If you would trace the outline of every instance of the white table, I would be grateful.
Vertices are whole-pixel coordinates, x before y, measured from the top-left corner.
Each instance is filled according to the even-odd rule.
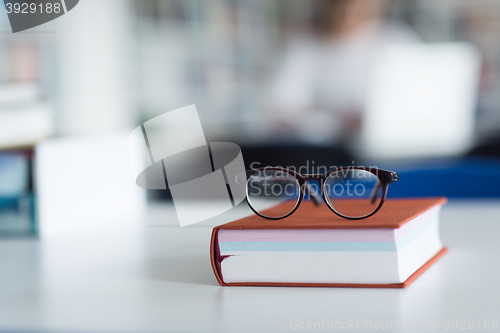
[[[392,325],[392,331],[429,331],[428,325],[437,326],[444,332],[449,320],[474,320],[474,332],[481,323],[481,331],[491,331],[491,320],[500,320],[500,273],[498,257],[500,253],[500,200],[453,201],[444,207],[441,217],[443,242],[451,248],[448,253],[406,289],[358,289],[219,287],[213,274],[209,259],[210,223],[186,228],[176,227],[175,214],[171,206],[151,207],[147,221],[94,221],[74,232],[67,230],[60,235],[38,240],[0,240],[0,331],[57,332],[271,332],[304,331],[316,322],[316,331],[329,331],[339,325],[352,329],[375,331]],[[408,327],[422,325],[420,329],[393,329],[399,326]],[[246,208],[230,214],[247,214]],[[490,330],[485,329],[486,320],[490,320]],[[150,226],[159,223],[165,226]]]

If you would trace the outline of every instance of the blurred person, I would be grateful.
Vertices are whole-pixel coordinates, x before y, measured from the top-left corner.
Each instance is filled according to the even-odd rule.
[[[495,8],[499,7],[495,3],[484,1],[476,1],[473,6],[463,8],[458,16],[457,29],[459,38],[470,42],[476,46],[480,50],[482,58],[482,63],[480,81],[478,95],[478,112],[476,122],[476,138],[478,145],[472,152],[473,155],[500,157],[500,114],[499,110],[500,102],[500,94],[497,93],[500,89],[500,40],[498,37],[498,26],[500,22],[500,11]]]
[[[317,24],[321,20],[315,20],[317,30],[306,33],[297,33],[292,36],[279,67],[274,89],[274,113],[271,117],[274,125],[273,132],[277,140],[295,140],[315,144],[346,144],[357,137],[361,124],[370,68],[375,58],[377,49],[389,44],[418,42],[419,38],[410,28],[393,22],[385,22],[383,15],[387,3],[383,0],[328,0],[317,4],[317,9],[325,17],[324,24]]]

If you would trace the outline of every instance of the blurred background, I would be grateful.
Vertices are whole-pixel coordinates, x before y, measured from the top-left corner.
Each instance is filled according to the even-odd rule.
[[[241,145],[247,166],[257,161],[263,165],[299,166],[313,160],[318,165],[375,165],[401,171],[401,181],[389,192],[394,196],[443,195],[453,197],[500,197],[499,185],[500,95],[500,5],[495,0],[313,0],[84,0],[72,11],[52,22],[24,32],[12,34],[5,10],[0,11],[0,208],[0,235],[19,232],[36,233],[34,192],[55,194],[57,182],[69,185],[61,175],[47,178],[44,170],[55,171],[62,160],[74,166],[81,177],[90,172],[101,174],[94,181],[112,181],[113,169],[112,141],[145,121],[168,111],[195,103],[208,141],[227,140]],[[97,153],[104,168],[96,171],[88,166]],[[169,191],[149,193],[150,200],[167,197]],[[44,211],[50,200],[40,199],[38,207]],[[37,181],[52,189],[46,192]]]

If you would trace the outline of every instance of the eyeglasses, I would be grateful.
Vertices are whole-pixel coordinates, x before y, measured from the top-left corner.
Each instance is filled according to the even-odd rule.
[[[382,206],[386,198],[389,184],[399,179],[398,173],[372,167],[354,166],[349,166],[330,170],[323,174],[307,174],[303,175],[289,169],[272,167],[251,170],[246,172],[246,199],[251,209],[258,215],[264,218],[276,220],[288,217],[296,211],[303,199],[307,190],[316,205],[320,205],[321,199],[316,189],[307,181],[315,181],[319,183],[322,198],[332,212],[344,218],[354,220],[367,218],[375,214]]]

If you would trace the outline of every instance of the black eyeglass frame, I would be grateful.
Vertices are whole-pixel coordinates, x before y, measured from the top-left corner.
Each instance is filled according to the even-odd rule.
[[[261,217],[272,220],[277,220],[285,218],[293,214],[298,208],[304,198],[307,189],[316,205],[320,205],[321,200],[315,196],[311,190],[307,188],[307,181],[312,180],[316,180],[320,184],[321,194],[323,200],[331,211],[340,217],[352,220],[358,220],[368,218],[378,212],[384,203],[387,195],[389,183],[390,184],[399,180],[399,175],[397,172],[380,169],[375,167],[353,166],[349,166],[332,169],[323,174],[301,174],[289,169],[277,167],[268,167],[250,170],[246,172],[246,183],[245,188],[246,200],[249,206],[254,213]],[[373,204],[378,191],[381,186],[382,193],[380,202],[374,211],[363,216],[355,217],[345,215],[337,211],[330,202],[327,196],[326,185],[326,181],[331,175],[346,170],[360,170],[370,172],[379,179],[373,192],[374,196],[370,199]],[[248,182],[251,176],[259,172],[265,172],[267,171],[278,171],[287,173],[295,178],[299,185],[299,197],[293,209],[286,215],[279,217],[272,217],[263,215],[253,207],[249,199],[248,190]]]

